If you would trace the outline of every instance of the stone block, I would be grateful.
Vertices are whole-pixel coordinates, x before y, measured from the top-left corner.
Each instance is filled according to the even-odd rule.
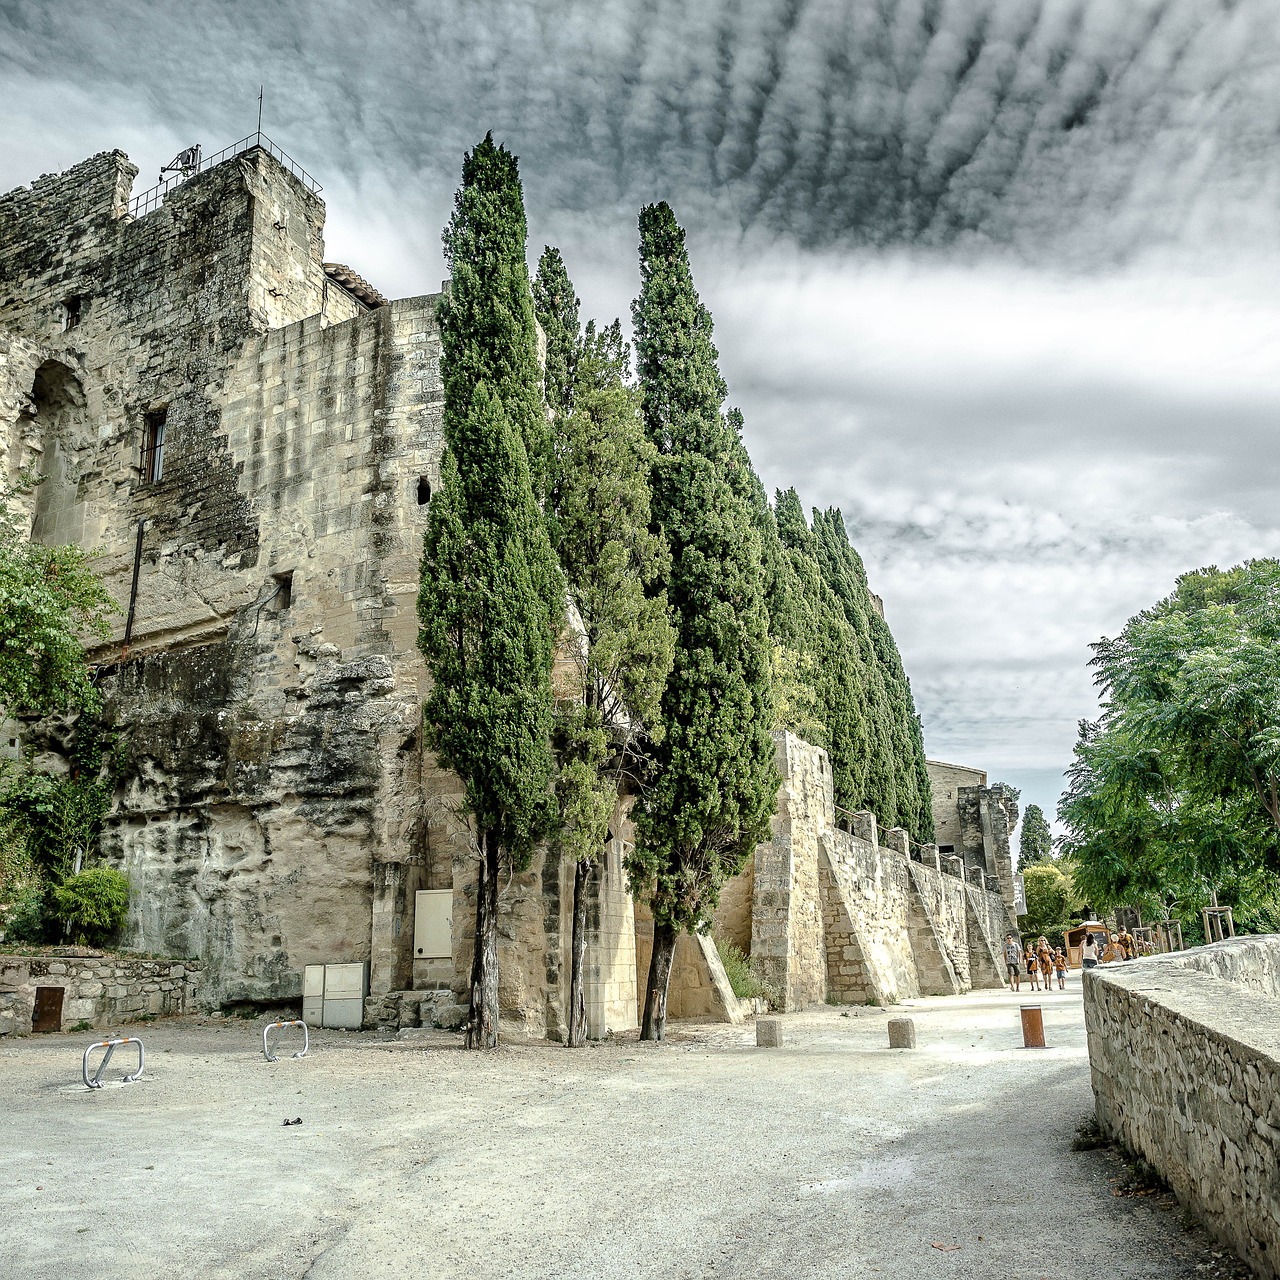
[[[891,1049],[914,1049],[916,1045],[916,1033],[913,1019],[908,1017],[897,1017],[888,1019],[888,1044]]]
[[[756,1024],[757,1047],[781,1047],[783,1042],[782,1019],[775,1017],[759,1017]]]

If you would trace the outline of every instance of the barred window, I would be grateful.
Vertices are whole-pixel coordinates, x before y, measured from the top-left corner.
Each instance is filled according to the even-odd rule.
[[[141,468],[143,482],[149,484],[159,482],[163,475],[165,435],[167,415],[167,409],[161,408],[145,415]]]

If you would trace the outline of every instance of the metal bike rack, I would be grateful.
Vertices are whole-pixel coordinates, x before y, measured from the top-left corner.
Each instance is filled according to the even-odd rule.
[[[102,1076],[117,1047],[132,1044],[137,1046],[139,1057],[137,1072],[123,1076],[122,1083],[136,1082],[143,1074],[145,1055],[143,1041],[137,1037],[122,1037],[92,1043],[85,1049],[82,1061],[82,1078],[85,1086],[92,1089],[103,1087]],[[106,1052],[94,1075],[91,1080],[88,1072],[89,1058],[92,1051],[99,1048],[104,1048]]]
[[[267,1061],[272,1062],[278,1061],[278,1057],[269,1051],[267,1043],[268,1033],[274,1029],[282,1029],[288,1027],[301,1027],[304,1039],[303,1046],[300,1050],[294,1052],[291,1056],[296,1059],[304,1058],[309,1050],[309,1035],[307,1024],[301,1019],[276,1021],[263,1028],[263,1053]]]

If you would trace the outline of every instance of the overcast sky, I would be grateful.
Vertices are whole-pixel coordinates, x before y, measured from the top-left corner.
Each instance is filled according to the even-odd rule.
[[[210,154],[254,129],[259,83],[266,82],[264,130],[318,178],[329,206],[328,257],[348,262],[391,297],[436,289],[443,274],[439,239],[465,150],[489,129],[521,157],[534,260],[544,241],[560,245],[590,315],[625,317],[636,287],[635,216],[641,203],[667,198],[688,230],[697,283],[714,316],[724,372],[766,486],[796,485],[805,504],[842,507],[911,674],[931,756],[985,767],[1052,811],[1079,719],[1095,710],[1086,646],[1168,591],[1181,570],[1280,552],[1275,425],[1280,407],[1280,30],[1275,0],[594,0],[584,3],[289,3],[0,2],[0,189],[117,146],[141,165],[140,191],[178,149],[199,141]]]

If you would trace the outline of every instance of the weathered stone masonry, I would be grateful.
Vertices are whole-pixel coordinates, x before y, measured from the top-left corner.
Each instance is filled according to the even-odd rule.
[[[1263,1277],[1280,1276],[1280,944],[1280,936],[1238,938],[1189,951],[1104,966],[1085,975],[1085,1016],[1098,1121],[1105,1132],[1152,1165],[1187,1206]]]
[[[752,902],[750,950],[785,997],[785,1009],[797,1009],[829,999],[842,1003],[889,1003],[922,995],[949,994],[1003,985],[1003,966],[997,962],[1004,932],[1012,926],[1001,894],[982,877],[971,883],[941,867],[935,846],[926,846],[919,861],[911,855],[906,831],[893,830],[881,845],[873,813],[852,814],[852,832],[838,826],[827,753],[787,733],[774,734],[782,780],[772,842],[758,846],[751,868],[728,886],[717,922],[717,931],[732,938],[740,928],[742,887],[749,879]]]

